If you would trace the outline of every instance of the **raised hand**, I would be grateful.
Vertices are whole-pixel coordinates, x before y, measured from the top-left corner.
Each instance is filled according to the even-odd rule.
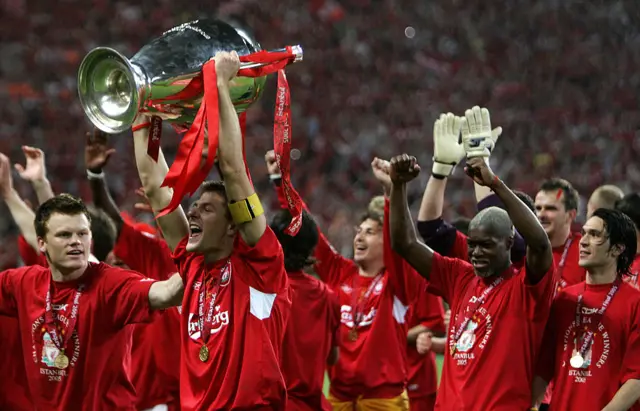
[[[422,355],[428,353],[431,349],[433,344],[432,339],[433,335],[430,331],[426,331],[419,334],[416,340],[416,348],[418,353]]]
[[[404,184],[414,179],[420,173],[420,168],[415,157],[405,154],[393,157],[390,162],[390,177],[393,184]]]
[[[100,173],[107,164],[110,157],[117,150],[108,148],[108,144],[107,134],[96,128],[94,128],[93,133],[86,133],[87,140],[85,148],[85,165],[87,170],[96,173]]]
[[[3,197],[7,197],[13,190],[13,183],[12,179],[10,161],[8,157],[0,152],[0,194]]]
[[[16,170],[22,179],[32,182],[40,182],[46,180],[45,156],[43,151],[37,148],[28,146],[21,146],[26,159],[26,165],[16,164],[14,166]]]
[[[441,114],[439,119],[435,120],[433,133],[434,143],[434,151],[432,173],[436,178],[443,178],[449,176],[452,172],[454,168],[466,155],[463,145],[458,142],[460,133],[462,118],[458,117],[451,113],[446,114]]]
[[[230,52],[218,52],[214,57],[216,72],[218,78],[229,81],[235,77],[237,73],[240,68],[240,61],[238,55],[235,51]]]
[[[134,192],[139,196],[143,198],[142,202],[136,202],[133,207],[137,210],[146,212],[153,213],[153,209],[150,204],[149,200],[143,188],[139,188]]]
[[[485,160],[481,157],[476,157],[468,159],[465,169],[465,173],[470,177],[478,184],[482,186],[491,187],[497,182],[497,178]]]
[[[270,150],[266,152],[265,156],[265,160],[267,167],[267,168],[269,175],[276,176],[281,174],[279,173],[281,173],[276,160],[276,155],[274,150]]]
[[[375,177],[382,185],[387,193],[388,193],[391,188],[390,167],[390,162],[385,160],[380,159],[376,157],[373,160],[371,164],[372,170]]]
[[[491,128],[490,113],[486,108],[481,108],[476,106],[469,110],[466,110],[465,115],[461,122],[462,143],[467,154],[467,158],[482,157],[489,157],[492,150],[495,144]],[[495,138],[496,142],[501,131],[500,128]]]

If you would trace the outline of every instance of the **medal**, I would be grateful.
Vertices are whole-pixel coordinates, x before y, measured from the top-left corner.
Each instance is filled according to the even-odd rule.
[[[58,354],[54,360],[54,366],[59,369],[61,370],[66,369],[69,365],[69,358],[62,352]]]
[[[582,367],[584,363],[584,360],[580,353],[577,353],[571,357],[570,361],[570,365],[574,368],[578,369]]]
[[[348,334],[349,338],[349,340],[353,342],[357,341],[358,337],[358,332],[354,329],[350,329]]]
[[[201,362],[207,362],[209,358],[209,350],[207,346],[205,345],[204,345],[200,348],[199,353],[199,358]]]

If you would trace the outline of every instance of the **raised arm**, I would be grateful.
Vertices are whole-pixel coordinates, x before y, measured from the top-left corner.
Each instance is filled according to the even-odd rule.
[[[149,133],[149,128],[143,128],[133,133],[136,162],[142,186],[152,208],[156,215],[160,211],[170,204],[172,196],[172,189],[161,186],[168,171],[168,166],[164,157],[162,150],[160,150],[157,163],[147,154]],[[165,240],[172,251],[176,248],[178,244],[189,232],[188,222],[182,207],[178,207],[177,209],[168,214],[158,218],[157,222],[163,234]],[[140,114],[134,123],[134,125],[148,124],[151,120],[146,116]]]
[[[414,157],[403,154],[392,159],[390,174],[392,182],[390,201],[390,223],[391,243],[393,250],[405,259],[417,272],[428,280],[430,276],[433,257],[433,251],[418,240],[407,202],[406,183],[415,178],[419,173],[420,169]]]
[[[120,232],[123,224],[123,220],[120,214],[120,210],[111,196],[103,169],[107,164],[110,157],[115,151],[115,149],[109,149],[107,145],[107,134],[94,127],[93,133],[87,133],[87,139],[85,147],[85,165],[94,203],[96,207],[104,211],[116,224],[117,232]]]
[[[37,236],[35,230],[34,223],[35,215],[33,211],[23,200],[14,188],[11,173],[11,168],[9,158],[0,152],[0,193],[22,235],[30,246],[38,251]]]
[[[44,152],[38,148],[27,146],[22,146],[22,150],[26,158],[26,164],[24,167],[17,163],[15,167],[21,178],[30,182],[36,194],[39,205],[53,197],[54,195],[51,185],[46,176],[45,157]]]
[[[491,137],[491,129],[490,116],[488,110],[484,108],[475,107],[466,112],[462,124],[463,144],[467,153],[468,160],[465,172],[478,184],[490,188],[501,200],[515,227],[522,236],[527,245],[526,260],[526,271],[528,281],[532,284],[538,283],[550,269],[553,263],[552,249],[547,235],[534,213],[493,173],[486,160],[494,143]]]
[[[243,143],[239,120],[231,100],[229,83],[235,77],[240,66],[239,59],[236,52],[229,53],[223,52],[216,55],[215,60],[218,85],[219,113],[219,165],[225,184],[226,191],[232,213],[234,208],[248,210],[249,218],[241,220],[238,226],[239,231],[245,243],[251,246],[257,244],[264,232],[267,225],[262,206],[249,179],[243,156]],[[238,218],[234,217],[234,222],[239,223]]]
[[[171,276],[168,280],[155,282],[149,290],[149,302],[152,309],[164,309],[181,305],[183,296],[184,288],[183,281],[180,275],[177,273]]]

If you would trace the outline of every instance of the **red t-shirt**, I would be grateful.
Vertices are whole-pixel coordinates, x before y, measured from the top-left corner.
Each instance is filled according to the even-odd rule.
[[[261,238],[254,247],[248,246],[238,234],[231,257],[205,266],[203,255],[186,252],[187,236],[182,240],[175,250],[174,259],[185,284],[182,312],[182,345],[180,384],[181,405],[183,410],[230,410],[247,409],[258,406],[269,406],[277,410],[285,406],[286,388],[280,368],[280,352],[291,307],[290,291],[281,247],[274,233],[268,226]],[[204,306],[206,314],[215,280],[219,285],[210,337],[207,344],[210,354],[207,362],[200,362],[199,352],[203,344],[199,322],[198,301],[203,271],[206,277],[207,293]]]
[[[419,398],[431,395],[437,391],[437,372],[435,358],[435,354],[431,352],[425,355],[417,353],[415,343],[407,348],[408,374],[408,380],[407,389],[409,398]],[[418,325],[423,325],[434,333],[445,333],[444,314],[444,308],[441,299],[427,292],[425,288],[421,288],[420,294],[414,303],[410,308],[408,315],[408,328],[410,329]]]
[[[162,312],[152,323],[135,326],[133,333],[131,378],[136,390],[138,409],[147,409],[159,404],[179,404],[180,340],[180,314],[178,308],[171,308]],[[121,229],[113,251],[129,268],[156,280],[165,280],[178,271],[173,261],[171,253],[165,241],[146,232],[140,231],[125,220]]]
[[[375,285],[376,278],[360,277],[358,266],[351,260],[344,258],[333,249],[327,240],[321,233],[314,255],[317,261],[315,271],[338,295],[341,306],[340,354],[337,364],[330,369],[331,385],[331,393],[337,398],[345,401],[354,400],[361,396],[365,398],[391,398],[401,395],[405,388],[407,379],[406,361],[407,327],[406,313],[420,289],[426,287],[426,281],[421,277],[399,256],[392,251],[390,244],[390,236],[388,222],[389,208],[388,199],[385,203],[384,242],[384,256],[385,268]],[[368,290],[372,292],[359,304],[363,317],[357,328],[358,338],[353,342],[349,335],[354,326],[353,315],[357,295],[366,295]]]
[[[135,391],[128,377],[130,362],[131,327],[126,325],[149,321],[154,316],[149,304],[148,292],[153,282],[133,272],[101,264],[90,263],[82,277],[78,280],[52,284],[52,307],[61,324],[67,322],[71,312],[73,300],[78,286],[82,283],[85,287],[80,299],[76,327],[66,347],[70,363],[65,370],[56,369],[52,361],[59,353],[44,326],[45,300],[51,277],[50,270],[39,265],[4,271],[0,275],[0,314],[18,317],[28,382],[34,405],[37,409],[56,410],[135,410]]]
[[[327,359],[331,350],[337,343],[336,333],[339,328],[340,318],[340,306],[337,296],[322,282],[302,272],[293,272],[288,274],[292,293],[293,308],[287,327],[283,345],[282,364],[282,370],[287,386],[288,399],[287,410],[309,410],[313,411],[322,410],[330,411],[331,407],[322,392]]]
[[[554,389],[550,409],[555,410],[601,410],[613,397],[621,385],[629,379],[640,379],[640,293],[631,286],[623,282],[609,305],[600,322],[594,315],[600,308],[611,288],[611,284],[589,285],[583,283],[565,288],[554,300],[542,348],[538,369],[539,375],[547,381],[554,380]],[[575,326],[577,299],[580,293],[584,293],[581,323],[596,331],[591,348],[586,352],[584,365],[579,369],[575,369],[568,363],[575,346]]]
[[[639,279],[640,269],[640,254],[637,254],[634,259],[630,268],[630,274],[623,277],[626,282],[631,285],[636,289],[640,289]]]
[[[45,256],[33,248],[26,240],[21,234],[18,238],[18,249],[22,260],[25,266],[38,265],[48,267],[48,263]]]
[[[554,264],[556,265],[557,277],[559,278],[558,291],[564,288],[584,281],[586,277],[586,270],[579,266],[579,244],[581,237],[581,233],[571,233],[567,240],[563,246],[553,248],[553,252]],[[567,246],[568,246],[566,257],[562,267],[561,264],[564,253]]]
[[[0,410],[31,411],[34,407],[31,401],[29,392],[24,363],[22,360],[23,352],[20,340],[20,331],[17,319],[0,315],[0,352],[2,353],[4,360],[0,362],[0,405]]]
[[[529,285],[526,279],[525,268],[517,269],[512,266],[508,271],[506,279],[490,293],[484,304],[477,309],[456,345],[457,350],[453,356],[446,350],[443,374],[437,397],[436,409],[450,411],[490,410],[495,411],[526,410],[530,405],[534,366],[550,308],[555,282],[554,267],[535,285]],[[472,265],[465,261],[443,257],[436,253],[433,259],[429,289],[433,293],[440,296],[450,304],[452,314],[448,342],[453,338],[458,320],[472,299],[479,296],[495,279],[482,279],[474,274]]]

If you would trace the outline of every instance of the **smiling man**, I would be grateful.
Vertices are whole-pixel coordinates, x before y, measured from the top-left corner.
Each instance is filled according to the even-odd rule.
[[[547,382],[553,380],[555,384],[550,409],[555,410],[590,410],[619,411],[628,410],[640,397],[640,293],[624,281],[635,255],[637,244],[635,226],[631,219],[618,210],[596,209],[583,228],[583,234],[579,243],[579,264],[587,270],[586,281],[564,289],[555,299],[545,334],[533,396],[538,402],[545,390]]]
[[[214,59],[219,100],[219,166],[224,182],[205,182],[200,188],[199,198],[193,203],[186,216],[181,207],[157,220],[168,246],[173,250],[175,261],[185,286],[181,326],[182,350],[180,380],[181,410],[279,410],[285,408],[286,396],[285,382],[280,369],[280,353],[291,306],[288,278],[285,269],[283,251],[273,231],[268,227],[260,201],[249,179],[243,157],[240,125],[230,95],[229,83],[237,74],[240,64],[237,53],[217,53]],[[171,190],[161,185],[169,169],[161,152],[156,163],[147,153],[149,119],[142,116],[136,120],[134,139],[137,166],[144,189],[153,209],[157,213],[168,205],[172,197]]]
[[[486,410],[501,411],[524,410],[530,406],[535,361],[550,307],[555,282],[552,251],[548,236],[533,213],[491,170],[486,160],[491,134],[489,114],[486,109],[468,111],[462,122],[462,139],[467,155],[466,173],[479,185],[490,188],[504,204],[506,211],[493,207],[484,210],[476,215],[470,223],[468,238],[469,261],[443,257],[419,241],[408,209],[406,184],[421,172],[415,158],[405,154],[391,159],[391,178],[390,223],[392,247],[428,281],[428,290],[444,299],[451,307],[451,318],[441,384],[437,395],[436,410]],[[525,265],[517,269],[509,260],[515,227],[527,243]]]
[[[28,383],[35,408],[53,410],[135,410],[135,391],[129,379],[126,367],[131,339],[131,324],[149,322],[152,318],[152,309],[163,309],[180,303],[182,288],[180,277],[176,275],[167,281],[155,282],[136,273],[100,263],[89,263],[89,256],[92,239],[89,214],[82,201],[64,193],[46,201],[37,209],[34,222],[39,249],[46,257],[49,267],[29,266],[0,273],[0,314],[18,318]]]

